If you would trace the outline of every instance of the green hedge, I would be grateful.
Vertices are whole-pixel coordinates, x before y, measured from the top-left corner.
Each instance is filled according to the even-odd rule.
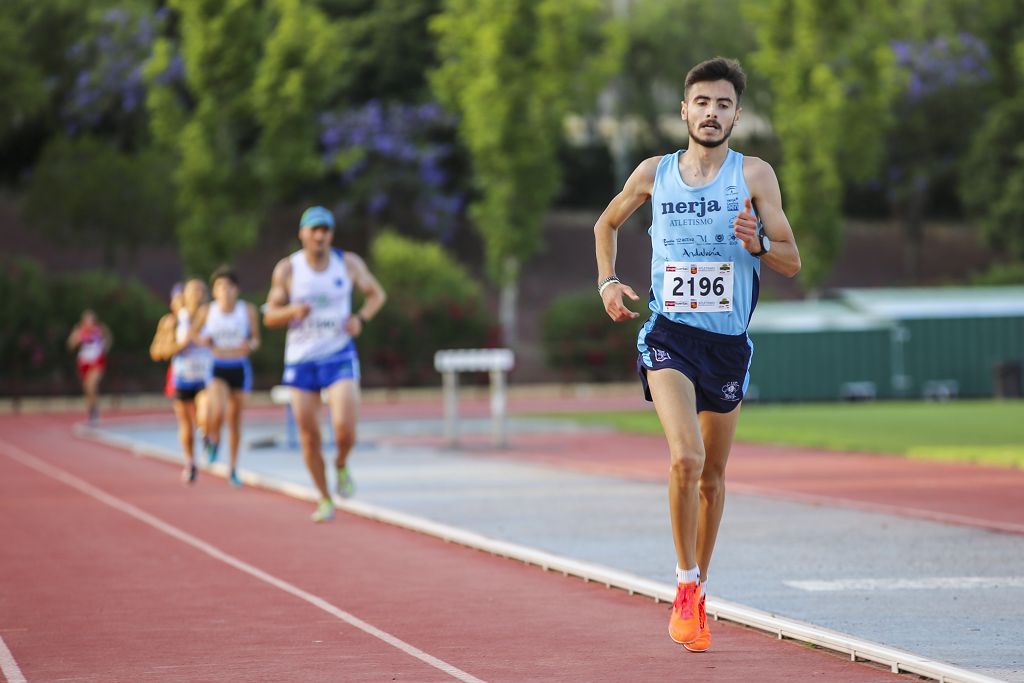
[[[623,323],[613,323],[605,311],[600,297],[593,291],[566,294],[556,298],[542,316],[542,337],[546,361],[549,367],[557,373],[562,381],[604,381],[628,379],[634,374],[637,354],[636,339],[641,323],[646,317],[641,310],[641,318]]]
[[[386,232],[376,239],[370,248],[369,266],[388,294],[388,301],[374,320],[369,323],[358,343],[367,384],[384,384],[391,386],[429,385],[438,383],[438,376],[433,367],[433,355],[439,349],[493,346],[497,335],[493,318],[486,308],[482,288],[472,275],[436,243],[416,241]]]
[[[166,311],[166,305],[137,281],[124,279],[105,272],[90,271],[60,276],[51,276],[43,272],[39,265],[27,259],[18,258],[0,262],[0,317],[3,321],[4,332],[0,337],[0,392],[7,395],[72,393],[78,390],[74,357],[66,348],[66,339],[85,308],[92,308],[114,336],[114,347],[109,359],[104,388],[108,391],[126,392],[159,391],[162,387],[163,367],[149,361],[148,348],[157,321]]]

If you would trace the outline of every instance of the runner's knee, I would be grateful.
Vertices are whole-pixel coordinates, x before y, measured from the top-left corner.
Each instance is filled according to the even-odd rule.
[[[671,447],[671,457],[670,474],[673,479],[689,482],[695,482],[700,478],[705,460],[705,453],[699,449],[679,445]]]
[[[724,477],[718,474],[706,473],[701,476],[700,483],[700,493],[702,497],[710,502],[719,500],[725,493],[725,484]]]

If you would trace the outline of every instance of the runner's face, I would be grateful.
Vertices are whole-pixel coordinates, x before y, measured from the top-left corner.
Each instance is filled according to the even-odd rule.
[[[186,283],[183,294],[183,302],[185,307],[190,311],[194,311],[206,301],[206,286],[201,280],[193,279]]]
[[[212,292],[215,300],[223,306],[231,307],[237,301],[238,295],[238,287],[228,277],[219,277],[213,284]]]
[[[92,326],[96,325],[97,321],[95,314],[91,311],[85,311],[82,316],[81,320],[82,326]]]
[[[316,256],[321,256],[330,249],[333,237],[333,231],[326,226],[312,226],[305,228],[301,228],[299,232],[299,239],[306,251]]]
[[[690,138],[699,145],[711,148],[719,146],[727,141],[740,114],[734,85],[725,80],[693,83],[689,90],[687,100],[682,103],[681,117],[686,121]]]

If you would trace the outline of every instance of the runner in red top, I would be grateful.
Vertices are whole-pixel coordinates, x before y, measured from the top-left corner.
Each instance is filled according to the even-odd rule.
[[[71,351],[77,350],[77,371],[85,395],[89,421],[94,425],[98,419],[98,407],[99,385],[106,367],[106,356],[113,342],[113,337],[106,325],[100,322],[94,311],[88,309],[83,312],[80,320],[75,326],[69,336],[67,343]]]

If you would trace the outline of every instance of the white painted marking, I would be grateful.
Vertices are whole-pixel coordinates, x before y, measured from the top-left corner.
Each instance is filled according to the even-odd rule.
[[[8,683],[27,683],[27,680],[1,637],[0,638],[0,672],[2,672]]]
[[[336,502],[339,508],[353,514],[538,567],[589,581],[597,581],[666,603],[673,602],[676,587],[599,565],[552,554],[541,550],[496,539],[414,515],[349,499]],[[1003,683],[999,679],[839,632],[709,596],[707,600],[708,611],[714,619],[736,623],[774,634],[780,639],[788,638],[849,655],[853,661],[863,659],[888,666],[894,673],[907,672],[944,682],[975,683]],[[152,446],[140,447],[135,441],[96,429],[82,436],[126,450],[134,455],[179,464],[180,456],[174,451]],[[320,495],[311,487],[294,484],[270,475],[249,472],[246,483],[262,489],[277,491],[301,500],[315,502]]]
[[[808,580],[784,581],[785,585],[805,591],[816,592],[858,591],[929,590],[947,589],[964,590],[992,588],[1024,588],[1024,577],[923,577],[917,578],[840,579],[828,581],[822,580]]]
[[[0,441],[0,449],[9,457],[43,474],[59,481],[166,534],[220,561],[304,601],[405,653],[461,681],[468,683],[484,683],[481,680],[443,661],[331,604],[325,600],[253,566],[130,504],[115,497],[62,469],[52,465],[4,441]],[[12,680],[7,672],[5,660],[4,671],[9,680],[25,681],[24,677]]]

